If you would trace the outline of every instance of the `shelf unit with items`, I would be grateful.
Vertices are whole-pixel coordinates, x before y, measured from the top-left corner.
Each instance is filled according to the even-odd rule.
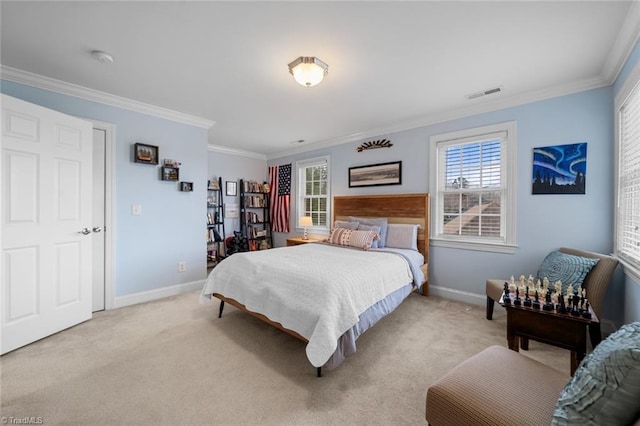
[[[269,215],[269,188],[266,182],[262,183],[254,181],[248,181],[240,180],[240,227],[241,232],[248,240],[250,250],[261,250],[271,248],[273,245],[270,220]]]
[[[207,227],[206,231],[207,249],[207,268],[213,268],[220,260],[224,258],[226,254],[225,247],[225,231],[223,211],[222,184],[222,178],[209,180],[207,186]]]

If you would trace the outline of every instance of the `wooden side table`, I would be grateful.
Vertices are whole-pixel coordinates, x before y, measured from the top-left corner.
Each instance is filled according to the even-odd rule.
[[[504,304],[502,297],[499,303],[507,309],[507,337],[509,349],[519,352],[520,338],[530,339],[567,349],[571,351],[571,375],[573,375],[579,364],[586,355],[587,333],[588,327],[592,337],[594,329],[599,331],[599,321],[591,307],[589,308],[592,316],[590,319],[558,313],[554,311],[548,311],[510,304]],[[599,341],[591,342],[595,346]]]
[[[305,240],[301,237],[294,237],[286,239],[287,246],[293,246],[310,243],[320,241],[322,241],[318,239],[314,239],[310,238]]]

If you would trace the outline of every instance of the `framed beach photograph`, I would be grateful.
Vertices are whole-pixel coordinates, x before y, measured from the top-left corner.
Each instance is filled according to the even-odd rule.
[[[350,167],[348,176],[350,188],[357,187],[373,186],[392,185],[401,185],[401,178],[402,162],[400,161],[394,162],[382,163],[364,166]]]
[[[151,145],[140,143],[134,143],[134,162],[146,164],[157,165],[159,161],[159,150],[158,146]]]

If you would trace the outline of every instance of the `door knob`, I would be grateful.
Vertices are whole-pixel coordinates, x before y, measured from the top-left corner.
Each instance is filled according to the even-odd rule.
[[[95,226],[97,227],[93,227],[92,231],[95,233],[98,233],[102,231],[102,228],[100,227]]]
[[[88,228],[83,228],[82,230],[77,233],[80,233],[84,235],[87,235],[91,233],[92,231]]]

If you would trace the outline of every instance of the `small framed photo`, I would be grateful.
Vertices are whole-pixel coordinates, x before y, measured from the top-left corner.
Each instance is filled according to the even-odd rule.
[[[158,146],[151,145],[140,143],[134,143],[134,162],[146,164],[157,165],[159,161],[159,150]]]
[[[187,192],[192,192],[193,190],[193,183],[191,182],[180,182],[180,191]]]
[[[178,181],[179,179],[179,168],[173,167],[164,167],[164,165],[161,169],[161,179],[165,181]]]
[[[226,181],[226,195],[229,196],[236,196],[237,194],[237,182],[233,181]]]

